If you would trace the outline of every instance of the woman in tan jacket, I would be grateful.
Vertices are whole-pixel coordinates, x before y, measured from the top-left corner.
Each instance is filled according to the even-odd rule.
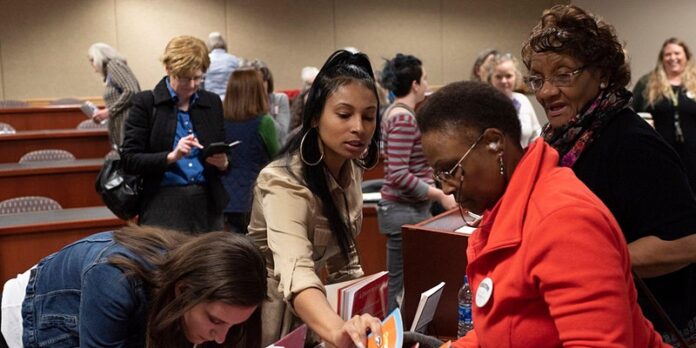
[[[364,313],[344,322],[328,303],[319,273],[326,268],[329,282],[341,281],[362,276],[355,244],[355,237],[362,227],[362,205],[361,182],[363,168],[373,166],[378,161],[379,118],[378,113],[379,105],[372,71],[367,55],[340,50],[333,54],[325,64],[312,85],[303,115],[302,129],[292,138],[283,155],[260,172],[254,192],[251,220],[248,231],[265,256],[268,269],[268,294],[271,300],[263,305],[264,346],[272,343],[303,322],[323,341],[337,347],[364,347],[368,331],[380,333],[381,327],[378,319]],[[309,340],[316,340],[311,334]]]

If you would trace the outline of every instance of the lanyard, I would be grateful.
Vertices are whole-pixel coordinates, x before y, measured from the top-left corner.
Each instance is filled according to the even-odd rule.
[[[670,97],[672,104],[674,108],[674,119],[675,135],[675,139],[677,143],[684,143],[684,137],[680,122],[679,107],[678,109],[679,99],[679,94],[682,88],[679,88],[675,94],[674,89],[670,89]]]

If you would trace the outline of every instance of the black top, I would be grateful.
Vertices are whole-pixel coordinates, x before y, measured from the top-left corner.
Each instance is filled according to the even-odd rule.
[[[672,90],[678,97],[677,107],[674,105],[672,100],[668,98],[662,98],[657,101],[654,106],[648,106],[646,95],[644,95],[649,75],[645,75],[639,80],[634,89],[634,109],[639,112],[648,112],[652,115],[655,128],[660,135],[674,148],[684,164],[686,171],[692,190],[696,191],[696,100],[696,96],[688,92],[681,86],[672,86]],[[684,138],[684,142],[679,144],[676,140],[675,125],[675,110],[678,110],[680,123]]]
[[[125,122],[124,132],[125,137],[122,149],[125,170],[129,173],[142,175],[144,179],[142,199],[140,205],[142,210],[158,190],[164,174],[170,165],[166,159],[167,154],[173,150],[177,121],[177,106],[172,98],[163,78],[152,91],[146,91],[136,94],[133,100],[133,105]],[[199,142],[204,146],[225,140],[222,104],[218,95],[199,89],[197,101],[191,105],[188,111]],[[221,173],[216,167],[203,162],[206,182],[213,201],[215,210],[221,214],[229,199],[219,177]]]
[[[573,167],[575,173],[607,206],[614,215],[621,227],[628,243],[649,235],[656,236],[664,240],[674,240],[696,232],[696,200],[691,190],[682,165],[676,153],[649,125],[630,109],[626,108],[619,112],[600,132],[599,136],[582,154]],[[688,321],[696,319],[696,265],[692,264],[680,270],[663,276],[644,280],[649,288],[677,326],[681,328],[687,327]],[[639,296],[639,301],[644,312],[660,332],[667,331],[649,303]]]

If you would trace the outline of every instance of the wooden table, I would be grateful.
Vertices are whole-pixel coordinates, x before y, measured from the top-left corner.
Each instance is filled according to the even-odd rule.
[[[18,162],[23,155],[31,151],[45,149],[58,149],[67,150],[79,159],[104,157],[108,153],[111,148],[106,129],[86,129],[82,130],[72,129],[58,130],[21,131],[14,134],[0,134],[0,163],[9,163]]]
[[[20,214],[0,215],[0,282],[4,283],[7,279],[11,278],[24,271],[36,263],[42,258],[56,251],[70,243],[93,233],[117,229],[124,226],[126,222],[117,218],[105,206],[97,206]]]
[[[458,306],[457,295],[463,281],[467,266],[466,250],[468,242],[468,236],[454,231],[464,225],[458,209],[454,209],[414,225],[404,225],[402,229],[402,243],[404,263],[404,287],[405,291],[404,302],[404,324],[410,327],[420,298],[420,294],[442,281],[446,283],[434,318],[429,327],[430,334],[442,337],[456,337],[458,320],[457,310]]]
[[[0,122],[9,123],[16,131],[59,129],[75,129],[79,123],[87,118],[77,105],[70,105],[68,106],[25,107],[21,108],[10,108],[0,109]]]
[[[62,161],[18,163],[8,163],[0,164],[0,201],[21,196],[44,196],[54,199],[64,208],[98,206],[103,204],[94,187],[95,181],[103,163],[103,158],[96,159],[81,159],[66,161]]]

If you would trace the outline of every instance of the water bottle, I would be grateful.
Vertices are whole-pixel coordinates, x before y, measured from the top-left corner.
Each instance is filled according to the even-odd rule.
[[[457,336],[460,337],[465,336],[467,332],[473,329],[472,308],[472,294],[468,280],[467,276],[465,274],[463,284],[461,288],[458,293],[458,327]]]

